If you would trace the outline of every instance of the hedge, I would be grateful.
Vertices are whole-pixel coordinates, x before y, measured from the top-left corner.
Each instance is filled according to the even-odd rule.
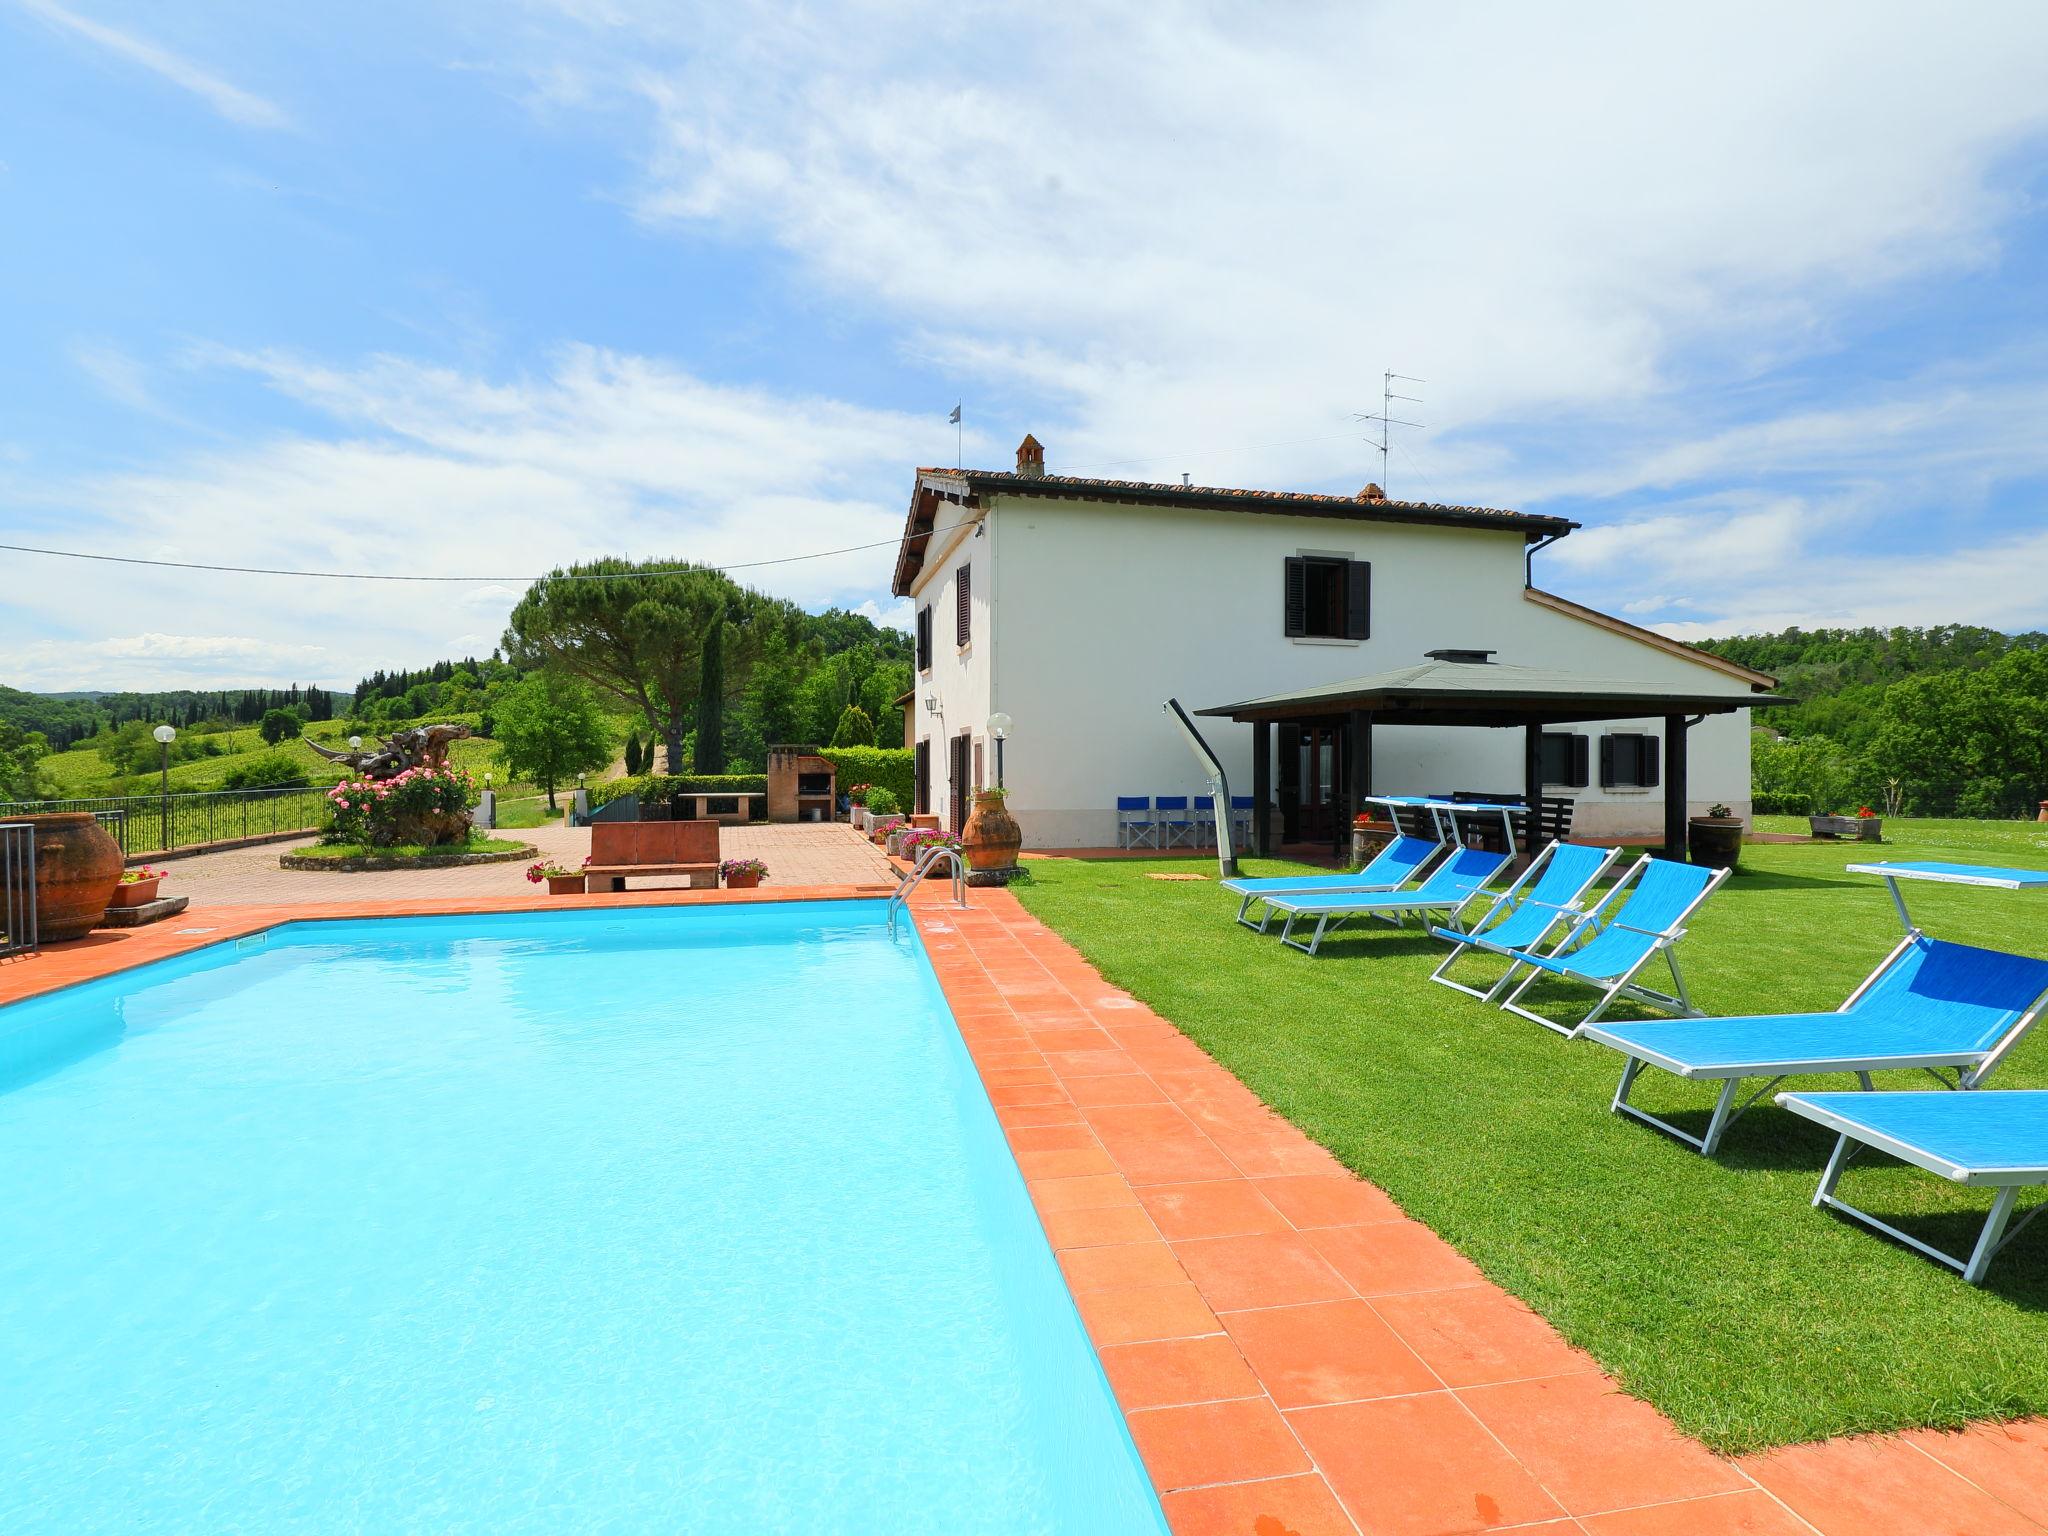
[[[650,774],[623,777],[588,786],[588,793],[593,807],[601,806],[628,794],[638,794],[643,800],[666,801],[678,795],[733,795],[766,793],[766,775],[670,775]]]
[[[1795,793],[1756,792],[1753,796],[1752,810],[1754,815],[1783,815],[1798,816],[1811,814],[1814,808],[1811,795]]]
[[[816,750],[816,755],[832,763],[835,767],[837,792],[843,797],[856,783],[888,788],[906,809],[915,803],[913,751],[901,748],[855,747],[828,747]]]

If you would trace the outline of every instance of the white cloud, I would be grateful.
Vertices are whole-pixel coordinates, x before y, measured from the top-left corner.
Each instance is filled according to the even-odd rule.
[[[1356,437],[1272,454],[1231,446],[1338,432],[1348,411],[1375,404],[1383,366],[1429,378],[1425,465],[1456,477],[1469,463],[1445,434],[1516,415],[1619,404],[1673,384],[1701,358],[1738,374],[1825,343],[1840,306],[1908,276],[1987,263],[2014,199],[1993,178],[1998,158],[2048,122],[2038,75],[2048,11],[2018,3],[1936,13],[1918,7],[1738,6],[1709,26],[1670,8],[1290,6],[1282,25],[1267,10],[1186,4],[1041,7],[751,4],[689,14],[622,1],[560,6],[571,18],[541,68],[579,56],[586,100],[651,114],[637,209],[651,223],[772,239],[812,278],[908,322],[920,353],[1007,386],[1025,381],[1067,405],[1049,432],[1051,467],[1204,444],[1189,462],[1217,480],[1355,484],[1372,467]]]
[[[528,578],[574,560],[616,554],[727,565],[738,580],[813,607],[868,602],[887,582],[917,446],[934,432],[929,421],[822,400],[716,385],[647,358],[572,347],[545,376],[494,379],[382,356],[351,370],[313,364],[286,354],[208,353],[213,365],[246,371],[331,417],[336,437],[282,436],[263,443],[190,455],[155,468],[30,487],[45,523],[34,544],[102,548],[143,558],[303,570],[476,577],[464,582],[362,582],[205,573],[12,556],[34,579],[10,584],[11,622],[0,647],[25,656],[9,680],[60,689],[147,677],[156,686],[225,681],[251,658],[261,679],[347,684],[378,666],[418,665],[443,654],[489,651]],[[127,613],[150,627],[149,643],[26,641],[74,627],[78,613]],[[174,619],[204,635],[252,638],[178,645],[162,634]],[[885,545],[814,560],[789,557],[868,544]]]
[[[290,116],[279,105],[239,87],[176,54],[134,34],[95,21],[51,0],[14,0],[18,5],[40,18],[150,72],[201,99],[223,118],[249,128],[282,129],[292,126]]]

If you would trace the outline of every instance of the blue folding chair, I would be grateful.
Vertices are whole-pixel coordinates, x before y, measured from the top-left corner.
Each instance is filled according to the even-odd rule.
[[[1116,800],[1119,846],[1127,848],[1144,847],[1159,847],[1158,831],[1149,796],[1120,796]]]
[[[1158,847],[1167,848],[1189,845],[1192,841],[1194,823],[1189,811],[1189,797],[1185,795],[1155,796],[1155,826],[1159,836]]]
[[[1619,996],[1695,1018],[1700,1015],[1689,999],[1674,949],[1693,913],[1731,872],[1643,855],[1590,911],[1578,918],[1556,948],[1544,955],[1530,948],[1513,952],[1508,958],[1529,972],[1499,1006],[1571,1038],[1597,1020]],[[1559,1024],[1518,1004],[1530,986],[1547,975],[1592,987],[1601,994],[1592,1009],[1573,1025]],[[1661,953],[1670,968],[1677,995],[1659,993],[1633,980],[1642,967]]]
[[[1327,933],[1352,917],[1377,917],[1399,926],[1408,914],[1427,915],[1441,911],[1453,923],[1462,908],[1479,896],[1490,881],[1512,861],[1509,854],[1475,849],[1459,849],[1437,867],[1414,889],[1380,895],[1340,893],[1271,893],[1266,898],[1271,911],[1287,914],[1281,934],[1282,943],[1314,956]],[[1316,918],[1316,928],[1306,945],[1292,937],[1294,923],[1309,917]]]
[[[1241,854],[1251,848],[1254,815],[1253,797],[1249,796],[1230,796],[1229,807],[1233,845]]]
[[[1222,888],[1242,897],[1236,921],[1264,933],[1273,911],[1268,906],[1256,924],[1247,915],[1252,904],[1275,894],[1291,892],[1305,894],[1383,894],[1398,891],[1446,851],[1445,845],[1428,839],[1401,836],[1391,841],[1362,869],[1348,873],[1231,878],[1221,882]]]
[[[1192,798],[1191,816],[1194,826],[1193,841],[1196,847],[1214,847],[1217,843],[1217,814],[1215,797],[1211,795],[1198,795]]]
[[[1581,911],[1588,892],[1620,853],[1620,848],[1585,847],[1552,841],[1521,875],[1470,928],[1436,927],[1435,936],[1452,941],[1454,946],[1429,979],[1490,1003],[1496,1000],[1518,968],[1512,962],[1495,982],[1483,990],[1451,979],[1447,973],[1460,956],[1473,949],[1504,957],[1540,947],[1560,923],[1569,921]]]
[[[2016,1223],[2010,1223],[2020,1189],[2048,1183],[2048,1090],[2001,1090],[1964,1093],[1914,1091],[1799,1093],[1778,1094],[1777,1102],[1786,1110],[1837,1132],[1838,1139],[1812,1203],[1844,1214],[1961,1273],[1967,1284],[1981,1284],[1991,1262],[2048,1205],[2036,1204]],[[1996,1188],[1992,1206],[1968,1259],[1958,1258],[1848,1203],[1835,1193],[1847,1164],[1866,1148],[1886,1153],[1961,1185]]]
[[[1731,1125],[1787,1075],[1852,1072],[1867,1090],[1873,1071],[1924,1068],[1947,1086],[1971,1089],[1988,1076],[2038,1019],[2048,996],[2048,962],[1934,939],[1909,932],[1836,1012],[1602,1024],[1583,1030],[1586,1037],[1624,1053],[1627,1059],[1612,1108],[1670,1134],[1711,1157]],[[1706,1129],[1696,1137],[1627,1100],[1643,1068],[1650,1066],[1688,1080],[1719,1081],[1720,1093]],[[1743,1083],[1754,1077],[1768,1080],[1737,1107],[1735,1099]],[[1939,1076],[1944,1069],[1954,1073],[1953,1083]]]

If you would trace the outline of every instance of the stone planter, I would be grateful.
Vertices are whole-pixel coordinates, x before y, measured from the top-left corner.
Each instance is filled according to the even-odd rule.
[[[1868,817],[1825,815],[1809,815],[1809,822],[1812,836],[1829,838],[1844,837],[1865,841],[1881,841],[1882,817]]]
[[[1014,868],[1022,840],[1021,829],[1007,811],[1004,795],[977,790],[973,810],[963,831],[962,840],[969,868],[977,873]]]
[[[1692,817],[1688,823],[1688,854],[1693,864],[1720,869],[1733,869],[1739,860],[1744,825],[1739,817]]]
[[[159,877],[133,881],[124,881],[118,884],[108,902],[108,910],[141,906],[156,899],[160,881]]]
[[[39,940],[45,944],[83,938],[98,924],[110,904],[125,866],[120,848],[89,812],[39,814],[13,818],[33,825]]]
[[[876,843],[882,843],[900,826],[904,825],[904,818],[898,814],[891,813],[883,816],[870,815],[870,824],[869,835]]]

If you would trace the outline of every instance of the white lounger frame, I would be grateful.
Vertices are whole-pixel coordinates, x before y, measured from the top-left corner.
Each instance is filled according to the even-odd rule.
[[[1512,951],[1489,942],[1484,931],[1487,923],[1505,906],[1513,903],[1520,892],[1548,863],[1562,844],[1554,839],[1458,941],[1428,979],[1488,1003],[1495,1002],[1518,968],[1513,964],[1488,988],[1483,990],[1451,979],[1447,974],[1452,964],[1470,948],[1505,957]],[[1556,914],[1556,921],[1569,920],[1584,910],[1584,895],[1602,878],[1621,850],[1617,847],[1606,850],[1606,855],[1582,888],[1579,897],[1567,904],[1541,903],[1529,899],[1518,905],[1544,907]]]
[[[1838,1133],[1838,1139],[1811,1204],[1838,1211],[1959,1272],[1967,1284],[1980,1285],[1992,1260],[2048,1207],[2048,1202],[2034,1207],[2017,1223],[2010,1222],[2020,1189],[2048,1183],[2048,1167],[1979,1169],[1965,1168],[1916,1145],[1854,1124],[1811,1104],[1795,1111]],[[1866,1148],[1884,1152],[1961,1185],[1997,1188],[1993,1204],[1969,1257],[1964,1260],[1909,1234],[1840,1198],[1836,1191],[1841,1177],[1850,1162]],[[1802,1096],[1780,1094],[1779,1103]]]
[[[1499,1006],[1568,1038],[1577,1038],[1583,1029],[1597,1021],[1612,1003],[1623,996],[1684,1017],[1704,1017],[1691,1002],[1674,948],[1686,933],[1685,923],[1732,872],[1726,868],[1718,869],[1668,930],[1658,933],[1610,920],[1602,924],[1601,916],[1648,868],[1653,855],[1645,853],[1592,909],[1579,918],[1545,959],[1562,959],[1588,926],[1612,927],[1643,935],[1656,941],[1626,972],[1611,981],[1571,970],[1568,965],[1558,972],[1530,965],[1528,973]],[[1546,977],[1560,977],[1591,986],[1601,993],[1596,1005],[1574,1025],[1562,1025],[1519,1005],[1520,996],[1535,982]],[[1675,995],[1664,994],[1635,982],[1634,978],[1653,956],[1663,954],[1672,975]]]

